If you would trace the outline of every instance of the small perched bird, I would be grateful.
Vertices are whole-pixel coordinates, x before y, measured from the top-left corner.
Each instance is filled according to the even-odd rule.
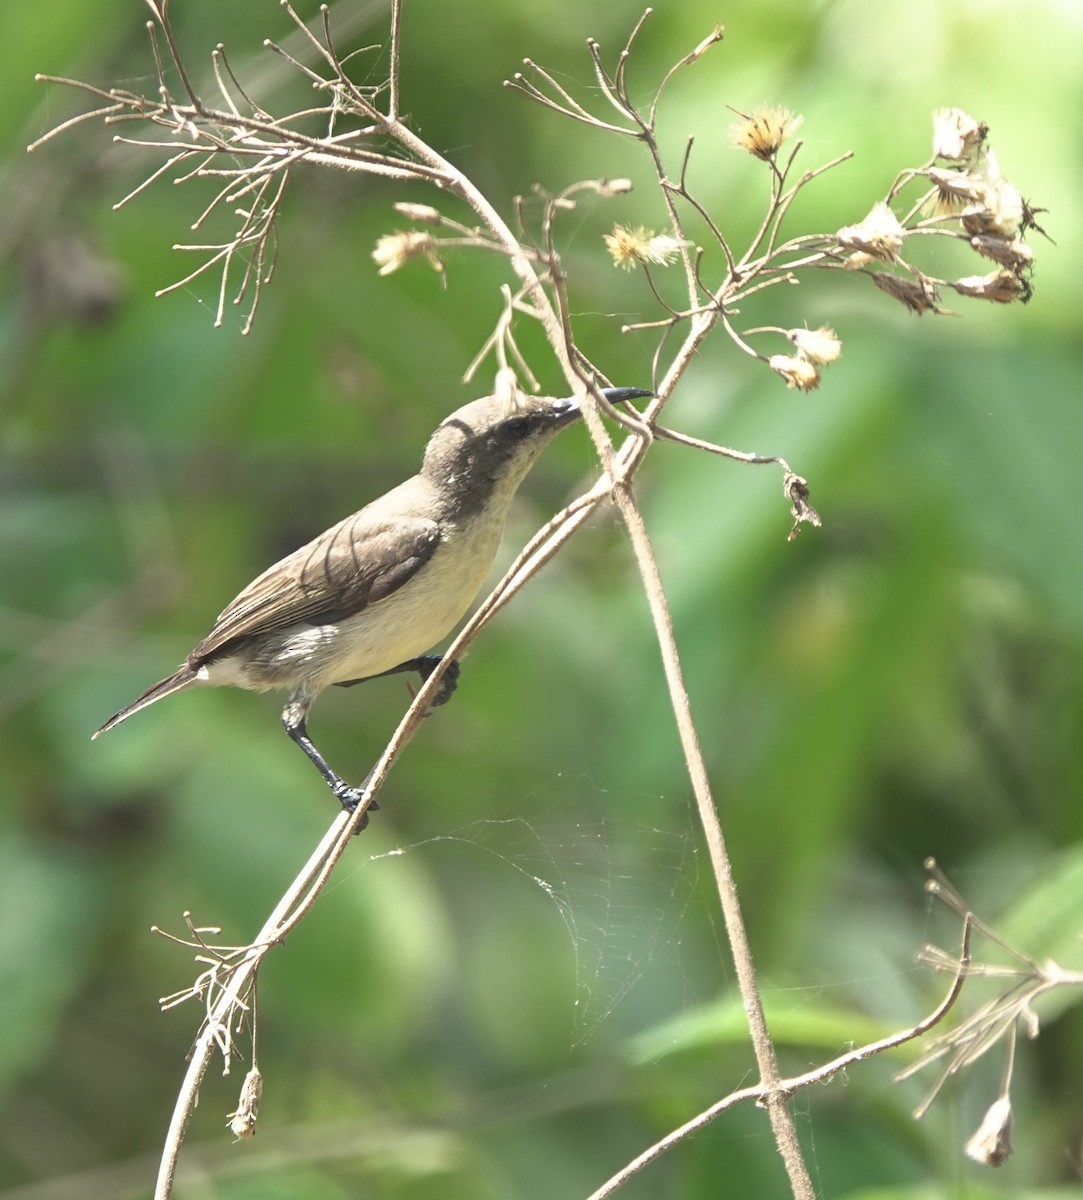
[[[511,503],[518,487],[546,444],[581,413],[577,400],[520,396],[515,404],[492,395],[463,406],[444,420],[430,438],[418,473],[264,571],[225,608],[206,637],[189,654],[184,664],[103,723],[95,738],[147,706],[171,694],[194,687],[231,685],[257,691],[291,689],[281,717],[286,732],[306,753],[345,808],[352,811],[364,796],[364,786],[352,787],[336,774],[309,738],[305,722],[318,693],[330,685],[348,686],[376,676],[415,670],[426,680],[442,659],[425,653],[458,623],[476,597],[493,564]],[[613,404],[652,394],[640,388],[610,388],[601,393]],[[454,688],[459,664],[451,662],[433,704],[444,703]]]

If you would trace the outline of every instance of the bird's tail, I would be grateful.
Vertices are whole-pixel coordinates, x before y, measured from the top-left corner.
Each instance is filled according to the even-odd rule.
[[[170,676],[151,686],[132,702],[110,717],[92,736],[92,740],[110,730],[130,716],[157,701],[176,692],[184,690],[200,682],[196,671],[187,663]]]

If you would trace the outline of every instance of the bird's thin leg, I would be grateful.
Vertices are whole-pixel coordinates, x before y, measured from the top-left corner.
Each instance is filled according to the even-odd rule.
[[[335,686],[350,687],[374,678],[378,678],[404,672],[417,671],[423,684],[443,660],[441,655],[422,655],[402,663],[397,666],[373,676],[357,679],[338,682]],[[461,668],[459,662],[453,659],[449,662],[430,707],[434,708],[445,703],[456,689]]]
[[[368,782],[371,777],[371,772],[359,787],[351,786],[336,773],[312,742],[307,730],[307,703],[290,698],[282,713],[283,727],[292,740],[301,748],[316,767],[346,811],[353,812],[365,796]],[[356,831],[359,832],[366,827],[368,820],[367,811]],[[373,801],[368,807],[370,811],[379,808]]]

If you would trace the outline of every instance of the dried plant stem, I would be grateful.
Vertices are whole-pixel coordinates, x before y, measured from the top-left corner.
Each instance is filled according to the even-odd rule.
[[[766,1106],[795,1200],[814,1200],[815,1193],[799,1144],[786,1094],[780,1092],[777,1059],[766,1023],[747,934],[721,824],[711,791],[676,647],[676,642],[657,564],[642,518],[626,482],[643,457],[649,441],[633,434],[624,445],[628,449],[619,478],[610,471],[612,500],[617,504],[629,534],[652,615],[686,764],[709,851],[762,1084],[766,1091]],[[568,348],[563,324],[518,240],[481,192],[429,147],[403,129],[411,149],[436,169],[452,176],[454,186],[494,234],[506,245],[512,266],[529,293],[551,344],[571,384],[584,388],[579,368]],[[671,387],[719,315],[720,307],[699,314],[666,379]],[[613,446],[602,428],[600,450],[604,467],[612,468]],[[663,406],[667,391],[665,383],[644,417],[648,420]],[[593,436],[598,415],[588,408],[586,414]]]
[[[673,626],[654,552],[641,513],[628,486],[615,485],[612,494],[628,532],[651,611],[667,685],[687,769],[708,848],[760,1077],[759,1094],[767,1110],[779,1152],[783,1160],[795,1200],[814,1200],[815,1192],[802,1154],[788,1102],[791,1092],[782,1085],[774,1045],[769,1033],[731,863],[711,789],[679,657]]]
[[[849,1051],[822,1065],[801,1075],[777,1080],[777,1094],[791,1095],[805,1088],[821,1084],[850,1067],[920,1037],[940,1023],[953,1007],[960,996],[971,962],[971,942],[974,925],[971,913],[964,916],[960,954],[955,964],[953,980],[944,998],[927,1017],[910,1028]],[[638,1172],[685,1139],[709,1124],[724,1112],[745,1101],[766,1102],[768,1093],[766,1085],[762,1082],[730,1093],[657,1141],[628,1163],[589,1196],[586,1200],[606,1200]]]
[[[198,1090],[222,1034],[229,1036],[229,1024],[234,1007],[253,978],[265,953],[283,937],[290,917],[307,894],[311,895],[313,884],[324,870],[336,842],[341,840],[341,830],[347,814],[343,813],[336,820],[267,919],[256,938],[231,972],[191,1051],[188,1069],[178,1094],[164,1144],[153,1200],[169,1200],[172,1194],[179,1154],[191,1116],[198,1099]]]
[[[658,568],[641,518],[627,483],[644,458],[650,439],[635,433],[627,439],[619,456],[600,420],[566,326],[522,244],[485,195],[463,173],[398,120],[393,110],[385,119],[384,135],[399,145],[424,173],[466,202],[501,245],[575,394],[586,400],[583,412],[606,473],[591,497],[563,521],[529,559],[502,583],[449,649],[449,658],[464,648],[492,613],[532,575],[610,491],[618,505],[630,536],[650,606],[689,775],[708,846],[773,1130],[796,1200],[812,1200],[814,1193],[801,1153],[785,1093],[780,1091],[777,1062],[765,1019],[749,945],[720,822],[709,785]],[[305,907],[312,902],[363,815],[363,805],[350,817],[338,817],[311,862],[276,908],[255,944],[271,945],[281,936],[282,919],[303,896]],[[155,1200],[168,1198],[179,1148],[198,1086],[213,1047],[212,1018],[202,1036],[175,1110]],[[689,330],[643,420],[648,427],[721,312],[724,284],[712,307],[693,316]],[[368,798],[376,796],[388,770],[415,731],[442,674],[438,669],[422,686],[372,773]],[[383,174],[397,174],[385,159],[360,154],[351,166]],[[250,966],[248,958],[230,981],[229,997],[237,997],[265,949]],[[327,161],[323,146],[307,146],[307,161]],[[391,46],[392,74],[397,77],[398,42]]]
[[[216,1048],[229,1039],[232,1014],[264,958],[301,920],[318,897],[395,762],[419,728],[444,672],[438,667],[421,686],[369,777],[364,800],[353,813],[338,813],[324,837],[268,917],[259,933],[230,969],[227,980],[209,1013],[193,1048],[164,1143],[153,1200],[170,1200],[179,1154],[203,1078]],[[483,627],[559,549],[606,496],[607,489],[597,485],[569,505],[534,536],[451,645],[444,662],[462,654]]]
[[[635,435],[624,444],[632,452],[624,456],[620,476],[607,489],[620,510],[631,539],[651,609],[686,762],[711,855],[746,1008],[753,1031],[763,1082],[769,1090],[778,1080],[777,1063],[766,1026],[747,937],[721,827],[711,792],[678,656],[674,633],[657,565],[642,518],[626,482],[642,458],[648,441]],[[449,177],[449,188],[459,193],[506,248],[511,265],[532,301],[553,349],[573,386],[583,387],[582,375],[567,345],[566,330],[521,244],[485,196],[457,169],[409,130],[396,124],[388,130],[394,138],[437,171]],[[660,410],[669,391],[720,314],[719,307],[700,312],[646,417]],[[791,1174],[796,1196],[813,1196],[811,1184],[796,1145],[796,1135],[788,1115],[776,1125],[782,1128],[800,1166]],[[605,436],[602,459],[612,463],[613,444]],[[794,1176],[802,1179],[800,1189]]]

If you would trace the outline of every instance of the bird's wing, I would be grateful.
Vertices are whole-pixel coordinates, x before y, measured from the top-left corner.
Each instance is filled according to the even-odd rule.
[[[339,523],[259,576],[222,611],[210,633],[191,652],[189,663],[202,662],[221,653],[232,642],[299,623],[329,624],[355,614],[400,589],[431,557],[441,540],[437,522],[421,518],[374,520],[361,512]]]

